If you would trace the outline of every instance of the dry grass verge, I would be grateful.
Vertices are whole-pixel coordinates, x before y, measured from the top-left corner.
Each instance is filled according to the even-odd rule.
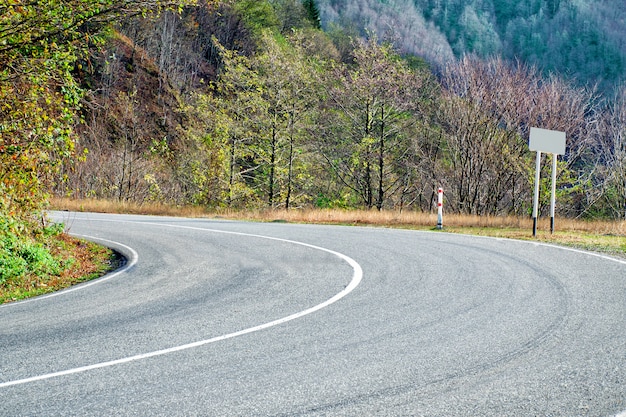
[[[56,199],[51,203],[54,208],[60,210],[159,215],[190,217],[218,217],[232,219],[270,222],[275,221],[302,223],[359,225],[368,225],[384,227],[397,227],[419,229],[434,229],[438,218],[434,213],[364,210],[322,210],[318,209],[296,210],[267,210],[245,211],[226,210],[208,211],[201,207],[178,207],[155,203],[141,205],[99,200],[80,200]],[[538,223],[538,232],[536,237],[532,237],[532,219],[519,217],[500,216],[444,215],[444,231],[449,232],[518,239],[535,239],[540,241],[598,251],[626,257],[626,222],[606,221],[588,221],[556,218],[556,233],[550,234],[549,219],[540,219]]]

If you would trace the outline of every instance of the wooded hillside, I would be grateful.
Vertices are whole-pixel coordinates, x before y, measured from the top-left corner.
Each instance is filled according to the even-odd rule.
[[[75,45],[63,68],[41,82],[50,98],[33,93],[47,123],[30,125],[20,90],[29,84],[14,71],[18,63],[29,63],[33,72],[39,58],[26,54],[8,55],[2,70],[3,109],[0,130],[3,162],[4,214],[9,215],[16,206],[28,213],[29,183],[63,196],[204,205],[208,207],[259,208],[339,207],[430,211],[434,208],[436,188],[446,189],[446,210],[463,213],[528,215],[531,204],[533,157],[527,145],[530,126],[567,131],[568,153],[559,163],[559,216],[624,218],[626,214],[626,147],[622,138],[626,128],[626,94],[605,98],[563,77],[549,76],[534,67],[494,57],[453,59],[435,71],[424,57],[407,54],[383,37],[358,38],[348,25],[319,30],[323,2],[292,0],[225,0],[210,3],[179,4],[182,8],[116,19],[98,19],[97,42],[93,41],[90,24],[74,25],[76,35],[58,40],[55,45]],[[29,167],[13,164],[26,148],[39,156]],[[423,50],[437,46],[439,37],[424,38]],[[542,193],[542,210],[546,210],[548,193]],[[455,44],[441,52],[452,56]],[[16,179],[29,174],[28,182]],[[40,170],[41,163],[54,168]]]
[[[541,69],[544,73],[553,72],[572,80],[578,85],[599,85],[602,91],[612,91],[623,81],[626,62],[626,33],[623,28],[626,17],[626,4],[620,0],[470,0],[466,1],[450,0],[319,0],[324,27],[352,25],[361,35],[368,31],[396,38],[398,47],[403,51],[423,55],[436,62],[444,63],[455,57],[459,58],[466,54],[474,54],[482,58],[499,57],[512,61],[518,60]]]

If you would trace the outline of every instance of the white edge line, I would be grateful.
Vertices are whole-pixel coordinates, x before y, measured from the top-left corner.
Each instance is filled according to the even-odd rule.
[[[565,246],[561,246],[552,244],[537,242],[538,245],[554,248],[566,250],[572,252],[594,256],[602,259],[619,263],[626,265],[626,260],[617,258],[599,253],[586,250],[578,249]],[[524,242],[528,242],[533,243],[530,241],[521,241]],[[626,413],[622,417],[626,417]]]
[[[336,256],[345,261],[353,268],[353,275],[349,284],[340,292],[326,301],[303,311],[266,323],[235,332],[200,341],[119,359],[37,376],[0,383],[1,388],[24,384],[74,374],[154,357],[194,348],[259,331],[291,321],[313,313],[326,307],[345,297],[359,285],[363,276],[362,268],[355,260],[341,253],[317,246],[295,241],[259,235],[217,230],[175,225],[167,225],[155,223],[142,223],[172,227],[183,228],[261,238],[295,244],[326,252]]]
[[[537,241],[500,237],[454,233],[445,233],[433,231],[421,230],[416,230],[415,232],[420,233],[437,235],[442,236],[459,236],[471,239],[475,238],[479,239],[496,240],[507,242],[515,242],[532,245],[548,247],[596,257],[606,260],[626,265],[626,260],[605,254],[588,250],[575,248],[554,244]],[[623,416],[621,415],[617,417],[626,417],[626,410]]]

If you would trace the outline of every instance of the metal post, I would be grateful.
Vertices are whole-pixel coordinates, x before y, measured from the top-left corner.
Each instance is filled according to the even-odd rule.
[[[541,161],[541,152],[537,150],[536,157],[536,164],[535,187],[534,191],[533,214],[533,237],[536,237],[537,227],[538,208],[539,200],[539,188]]]
[[[551,206],[550,210],[551,220],[551,228],[550,230],[552,235],[554,232],[555,211],[556,189],[556,182],[557,160],[557,154],[552,154],[552,171]]]
[[[442,229],[443,227],[442,213],[443,197],[443,190],[442,188],[438,188],[438,206],[437,204],[438,210],[437,229]]]

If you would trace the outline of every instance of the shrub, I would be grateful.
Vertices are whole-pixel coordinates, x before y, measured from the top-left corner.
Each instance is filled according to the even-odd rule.
[[[6,216],[0,216],[0,285],[10,285],[18,282],[29,276],[46,276],[58,274],[61,270],[61,265],[52,255],[42,242],[38,242],[29,235],[27,226]],[[63,229],[56,225],[43,228],[43,235],[47,237],[56,235]]]

